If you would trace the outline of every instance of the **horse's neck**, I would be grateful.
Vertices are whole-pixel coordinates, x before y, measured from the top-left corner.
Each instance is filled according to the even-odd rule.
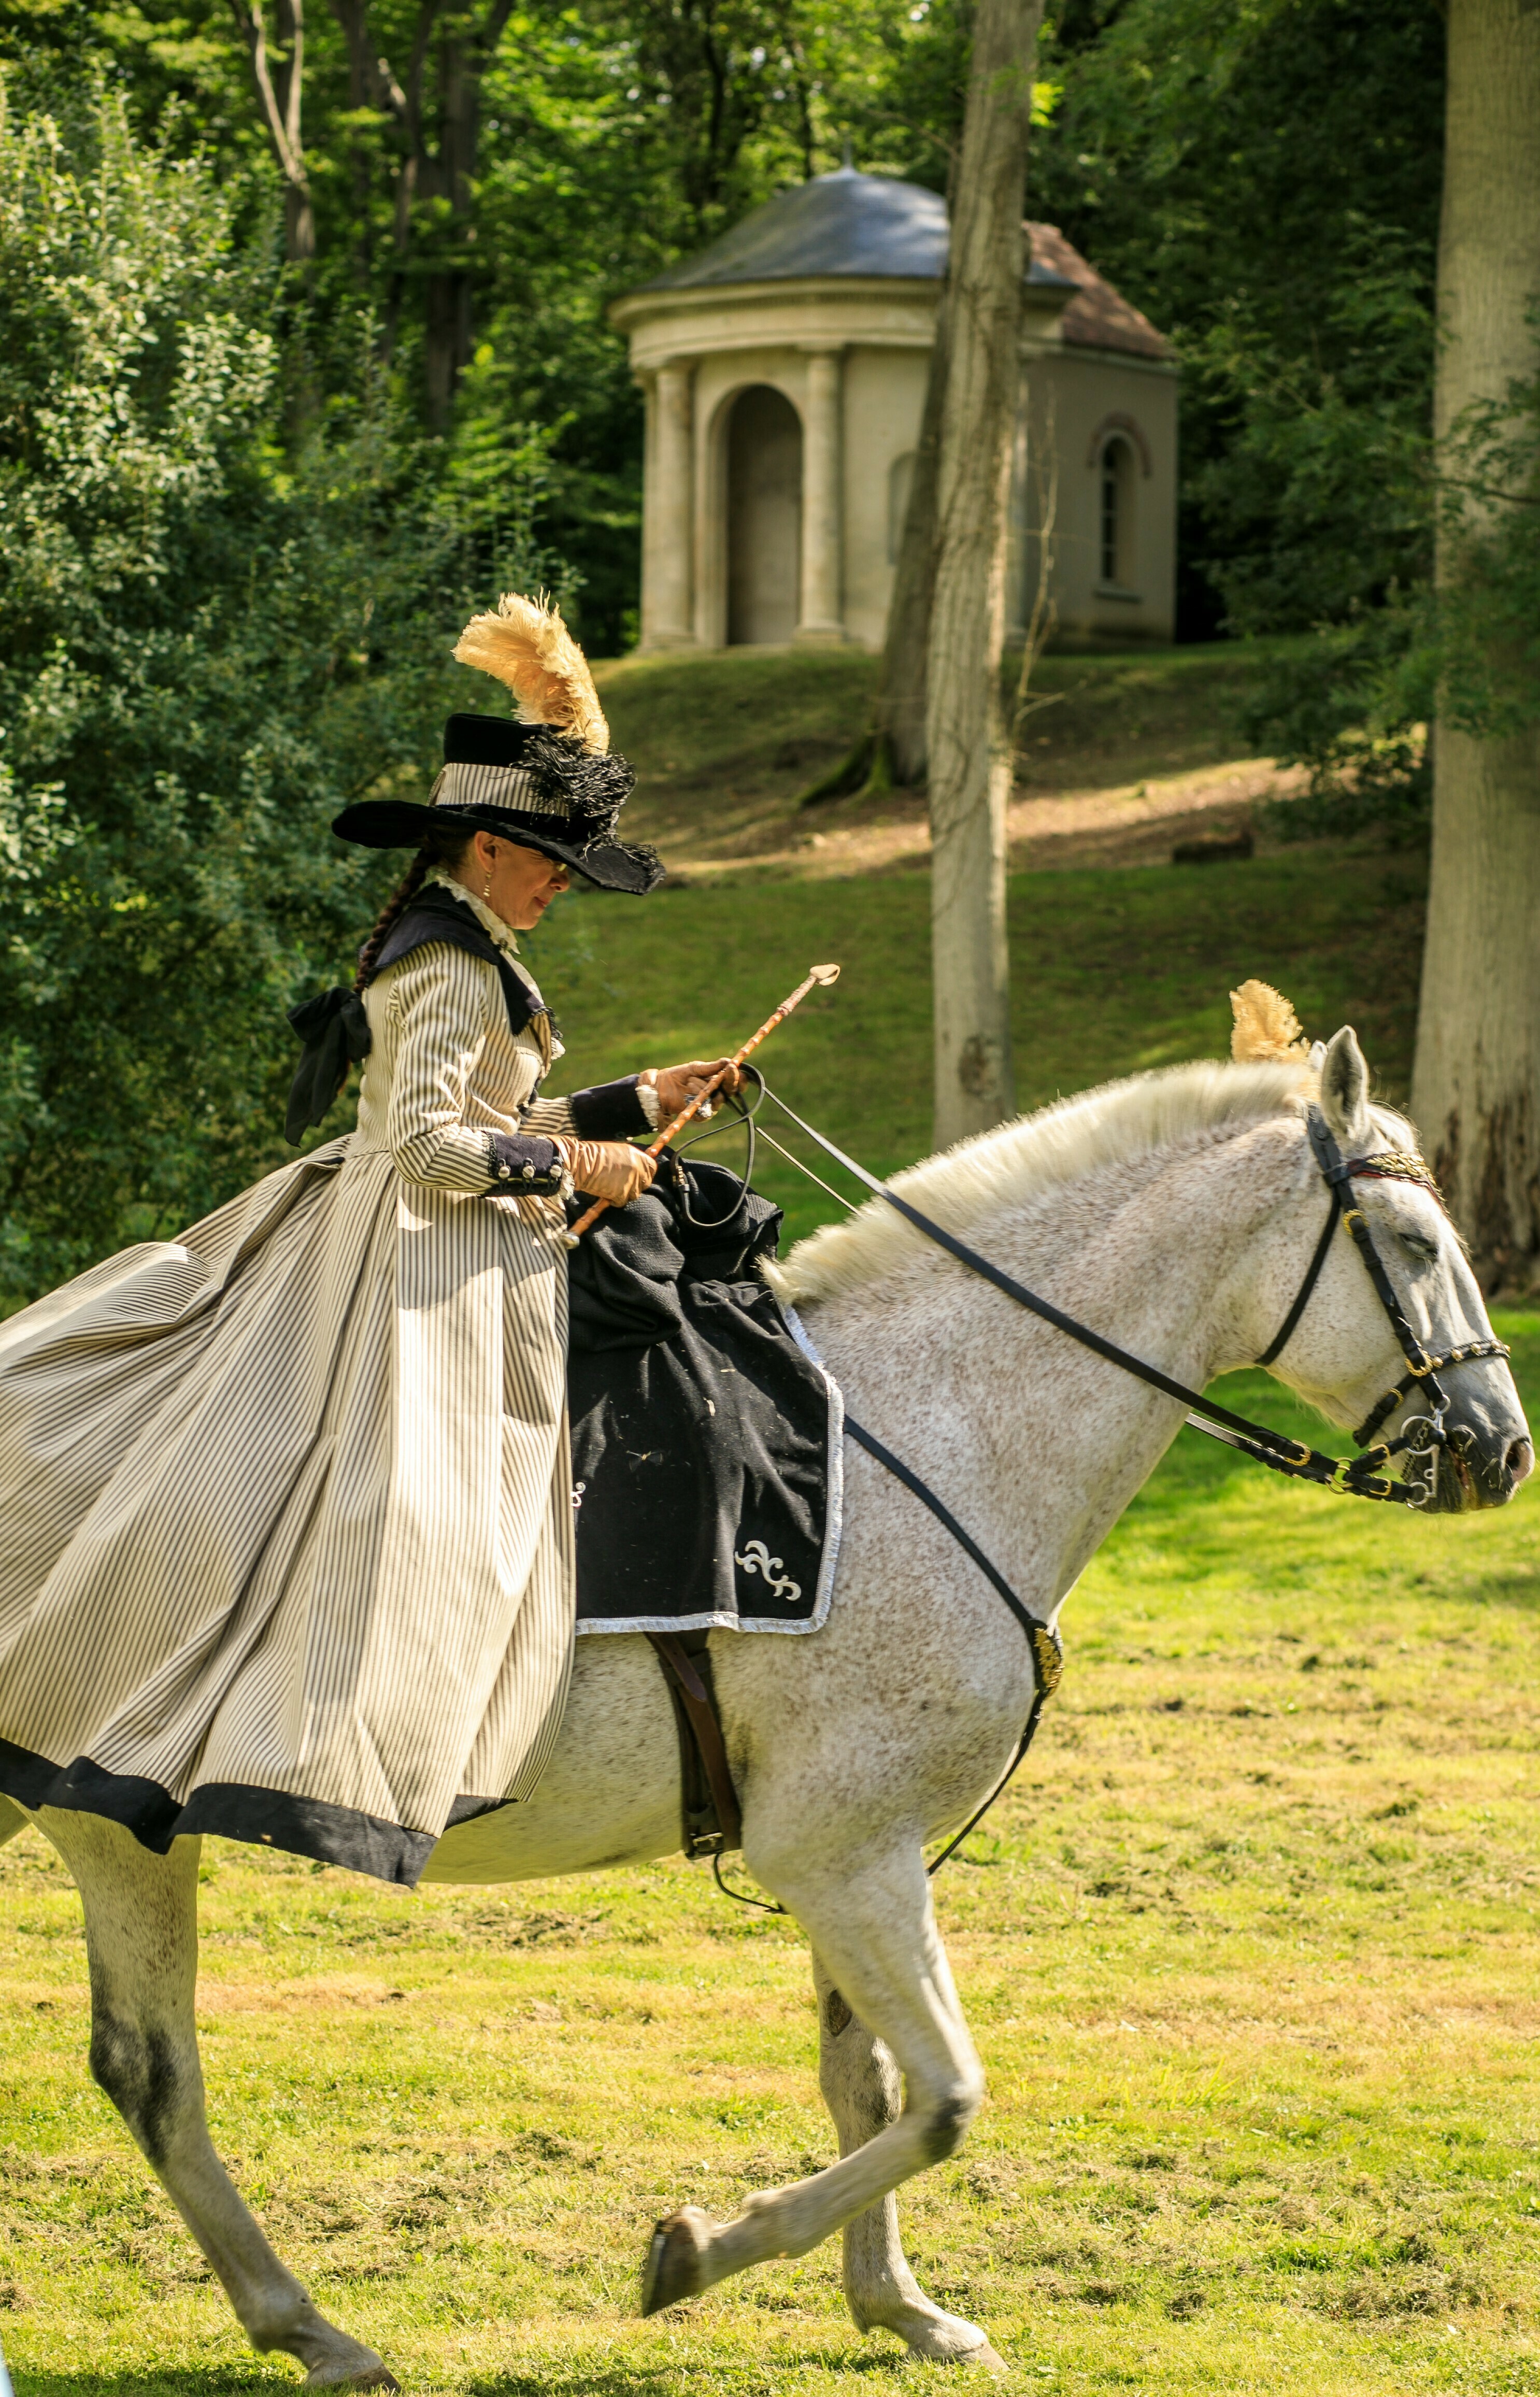
[[[1182,1418],[1176,1404],[1030,1316],[936,1248],[925,1249],[887,1278],[807,1308],[807,1331],[842,1387],[850,1412],[937,1487],[984,1545],[998,1544],[1000,1560],[1032,1559],[1039,1598],[1055,1603],[1168,1446]],[[1229,1301],[1243,1245],[1254,1233],[1260,1195],[1247,1185],[1229,1142],[1155,1166],[1142,1160],[1091,1175],[1019,1209],[1007,1208],[970,1228],[969,1243],[1079,1320],[1195,1388],[1234,1357]]]

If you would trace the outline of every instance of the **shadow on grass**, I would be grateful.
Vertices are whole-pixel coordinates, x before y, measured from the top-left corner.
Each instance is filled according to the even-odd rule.
[[[628,2366],[611,2362],[556,2373],[544,2368],[469,2378],[465,2385],[470,2397],[675,2397],[682,2377],[695,2377],[702,2367],[683,2357],[666,2364]],[[787,2345],[784,2349],[757,2352],[751,2368],[759,2382],[778,2369],[800,2376],[810,2364],[850,2374],[887,2376],[905,2370],[910,2359],[902,2348],[836,2353]]]
[[[252,2365],[114,2373],[67,2369],[11,2370],[17,2397],[273,2397],[276,2390],[299,2391],[292,2365],[280,2360],[268,2366],[254,2359]],[[625,2364],[608,2358],[557,2371],[538,2364],[523,2371],[466,2375],[460,2384],[470,2397],[676,2397],[681,2377],[694,2377],[699,2366],[682,2355],[666,2363]],[[811,2364],[852,2374],[889,2376],[904,2369],[908,2360],[903,2349],[869,2348],[837,2352],[790,2344],[756,2355],[753,2368],[758,2380],[779,2370],[790,2376],[802,2374]],[[460,2378],[459,2370],[433,2377]]]
[[[298,2390],[293,2365],[285,2360],[268,2365],[254,2358],[250,2365],[232,2365],[152,2372],[95,2372],[80,2369],[31,2369],[10,2365],[17,2397],[245,2397],[245,2392],[261,2392],[261,2397],[273,2397],[273,2391]]]

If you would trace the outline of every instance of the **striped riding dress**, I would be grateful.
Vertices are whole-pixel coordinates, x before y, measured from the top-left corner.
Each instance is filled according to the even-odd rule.
[[[62,1804],[113,1816],[160,1851],[179,1833],[210,1829],[412,1882],[450,1819],[530,1793],[552,1749],[566,1697],[574,1615],[572,1510],[565,1395],[567,1286],[557,1132],[612,1137],[646,1125],[634,1081],[557,1101],[537,1095],[558,1044],[501,920],[454,884],[418,919],[401,917],[366,997],[370,1037],[355,1130],[276,1172],[172,1241],[128,1249],[0,1327],[0,1789],[27,1808]]]

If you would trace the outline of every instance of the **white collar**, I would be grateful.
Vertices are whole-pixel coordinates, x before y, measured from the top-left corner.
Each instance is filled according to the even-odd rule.
[[[425,879],[447,888],[454,897],[469,907],[483,929],[497,945],[515,957],[519,955],[516,933],[488,904],[461,883],[445,867],[434,867]]]

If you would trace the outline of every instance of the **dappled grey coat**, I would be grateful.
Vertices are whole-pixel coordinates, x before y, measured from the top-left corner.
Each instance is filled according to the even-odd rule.
[[[572,1514],[565,1410],[566,1274],[560,1202],[488,1195],[497,1140],[574,1128],[568,1102],[537,1099],[545,1017],[515,1033],[495,962],[435,941],[382,972],[367,992],[371,1040],[355,1131],[275,1172],[172,1242],[130,1248],[0,1327],[0,1788],[27,1805],[61,1802],[116,1816],[158,1848],[179,1831],[217,1830],[411,1881],[450,1816],[532,1789],[560,1723],[574,1612]]]

